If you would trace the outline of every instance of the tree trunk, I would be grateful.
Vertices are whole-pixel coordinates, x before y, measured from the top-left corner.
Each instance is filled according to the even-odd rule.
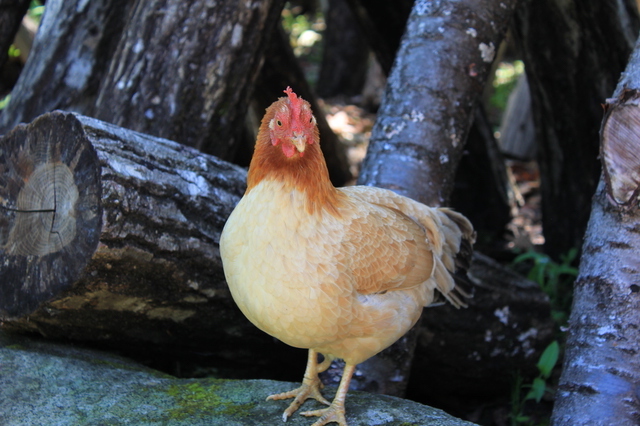
[[[39,115],[54,109],[67,109],[86,112],[86,107],[94,102],[95,96],[121,32],[131,1],[127,0],[95,0],[89,1],[49,0],[46,4],[45,12],[34,42],[30,56],[11,94],[11,100],[0,116],[0,134],[6,133],[21,122],[29,122]]]
[[[454,209],[463,214],[472,222],[479,236],[478,241],[501,241],[507,225],[511,219],[511,209],[509,181],[504,158],[494,137],[492,128],[484,109],[480,103],[474,111],[474,121],[469,133],[465,152],[461,159],[455,178],[455,187],[451,196],[451,205]]]
[[[404,0],[391,2],[384,0],[347,0],[360,27],[385,74],[389,76],[403,33],[405,32],[407,20],[411,12],[414,1],[410,0]]]
[[[323,35],[323,55],[316,91],[320,97],[327,98],[339,95],[354,96],[360,94],[364,86],[369,60],[369,48],[357,25],[356,21],[346,0],[329,0],[327,13],[325,14],[326,28]]]
[[[93,116],[126,128],[170,139],[225,159],[233,158],[235,145],[243,127],[253,85],[259,71],[269,36],[278,22],[283,2],[278,0],[240,2],[233,0],[211,2],[204,0],[186,2],[179,0],[138,0],[135,5],[108,71],[101,86]]]
[[[444,1],[436,4],[421,2],[415,3],[391,74],[359,179],[359,183],[387,188],[431,206],[439,206],[447,202],[453,188],[455,171],[462,154],[477,98],[481,95],[494,55],[514,10],[516,1]],[[386,382],[378,386],[395,395],[403,395],[406,387],[417,332],[412,330],[403,346],[395,345],[360,366],[368,378],[368,371],[390,371]],[[448,318],[443,311],[438,321]],[[427,328],[433,324],[425,322]]]
[[[598,160],[598,132],[603,100],[613,91],[618,78],[626,63],[640,28],[635,3],[631,0],[616,1],[602,0],[590,2],[555,0],[523,0],[516,14],[514,34],[523,56],[531,92],[538,143],[538,161],[540,165],[543,225],[545,240],[545,252],[555,258],[573,248],[581,245],[600,171]]]
[[[515,2],[484,1],[480,2],[450,1],[432,5],[418,1],[409,20],[407,29],[391,75],[372,135],[359,182],[391,189],[429,205],[435,206],[445,204],[452,192],[455,171],[461,156],[473,116],[473,109],[486,81],[496,50],[514,10]],[[452,57],[449,53],[454,50],[458,53]]]
[[[555,424],[590,425],[637,425],[640,421],[640,401],[639,397],[640,365],[640,290],[639,282],[640,264],[640,210],[638,204],[640,189],[640,136],[640,43],[638,43],[614,95],[614,99],[608,101],[606,114],[601,130],[601,155],[604,171],[593,202],[582,254],[579,276],[576,280],[565,359],[552,419]]]
[[[28,9],[30,2],[29,0],[0,0],[0,70],[2,69],[7,61],[9,48],[13,41],[22,20]]]
[[[505,161],[499,152],[484,110],[473,113],[473,123],[469,131],[470,137],[466,157],[461,159],[464,163],[457,172],[451,205],[466,215],[483,237],[501,236],[510,218],[510,209]],[[367,29],[365,33],[368,41],[376,52],[379,60],[389,59],[388,66],[383,68],[388,75],[406,25],[412,2],[375,2],[348,0],[351,6],[355,10],[361,27]]]

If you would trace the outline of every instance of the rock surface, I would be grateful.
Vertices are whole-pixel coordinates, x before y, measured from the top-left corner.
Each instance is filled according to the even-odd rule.
[[[266,395],[291,389],[295,384],[263,380],[179,379],[148,368],[124,358],[104,352],[0,332],[0,424],[8,426],[105,425],[256,425],[280,425],[282,412],[288,404],[283,401],[265,401]],[[351,391],[347,400],[347,418],[351,426],[396,425],[470,426],[473,424],[452,417],[440,410],[402,399]],[[315,419],[294,414],[287,425],[311,425]],[[318,407],[316,402],[307,402],[304,408]],[[330,387],[324,391],[329,397],[335,390]]]

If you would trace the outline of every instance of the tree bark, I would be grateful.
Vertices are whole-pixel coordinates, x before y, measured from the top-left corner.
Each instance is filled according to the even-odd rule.
[[[268,39],[279,20],[283,2],[278,0],[239,2],[232,0],[213,2],[202,0],[187,2],[179,0],[163,0],[145,1],[139,0],[135,5],[101,88],[95,107],[94,117],[131,129],[177,141],[225,159],[233,158],[236,143],[243,126],[253,85],[261,66]]]
[[[320,97],[327,98],[340,95],[353,96],[360,94],[364,85],[368,66],[370,49],[361,33],[354,16],[346,0],[329,0],[328,9],[325,15],[326,27],[323,36],[323,55],[316,91]]]
[[[390,74],[396,53],[400,45],[401,38],[406,28],[406,24],[414,2],[413,0],[404,0],[391,2],[383,0],[347,0],[360,27],[385,74]]]
[[[601,135],[601,155],[604,171],[592,204],[591,215],[584,242],[579,274],[576,281],[563,372],[560,381],[552,418],[553,424],[592,425],[637,425],[640,421],[640,292],[639,280],[640,266],[638,255],[640,251],[640,210],[638,204],[640,189],[640,107],[640,44],[639,42],[612,99],[608,101],[607,113],[603,121]]]
[[[19,27],[22,19],[26,13],[30,4],[30,0],[0,0],[0,69],[2,69],[7,61],[9,48],[13,41]]]
[[[453,188],[455,171],[461,156],[473,115],[473,108],[483,89],[496,49],[502,38],[515,7],[515,1],[444,1],[437,4],[419,1],[415,3],[391,73],[358,182],[390,189],[431,206],[439,206],[447,202]],[[395,395],[403,395],[407,384],[417,332],[411,331],[406,342],[392,347],[361,365],[365,377],[369,376],[369,371],[388,371],[387,382],[378,386]],[[437,321],[448,318],[444,313]],[[425,326],[432,327],[431,322],[425,322]]]
[[[69,109],[85,113],[87,106],[93,103],[99,85],[120,35],[131,1],[127,0],[102,0],[88,1],[48,0],[40,27],[36,35],[30,56],[11,94],[11,100],[0,116],[0,134],[6,133],[21,122],[29,122],[39,115],[55,109]]]
[[[538,161],[540,165],[543,225],[545,240],[545,252],[556,259],[570,249],[581,245],[600,171],[598,160],[598,124],[601,118],[601,103],[613,90],[630,54],[640,27],[635,3],[631,0],[613,2],[606,0],[590,2],[551,0],[536,1],[524,0],[516,13],[514,34],[523,56],[531,92],[538,144]]]
[[[504,158],[494,137],[492,129],[483,107],[480,103],[474,111],[474,120],[470,130],[465,152],[462,157],[455,178],[455,188],[451,195],[451,205],[454,209],[463,214],[473,223],[481,241],[501,241],[507,225],[511,219],[511,208],[509,182]]]

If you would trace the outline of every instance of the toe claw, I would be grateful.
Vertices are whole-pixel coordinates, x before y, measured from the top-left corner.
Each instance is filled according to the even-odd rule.
[[[311,426],[322,426],[332,422],[338,423],[341,426],[347,426],[344,407],[340,407],[332,405],[328,408],[310,411],[302,412],[301,415],[308,417],[314,416],[321,417]]]
[[[319,381],[317,383],[307,384],[303,383],[299,388],[286,392],[270,395],[265,400],[276,400],[294,398],[294,399],[289,406],[283,413],[283,420],[285,421],[308,399],[314,399],[326,405],[330,405],[330,402],[323,397],[319,389]]]

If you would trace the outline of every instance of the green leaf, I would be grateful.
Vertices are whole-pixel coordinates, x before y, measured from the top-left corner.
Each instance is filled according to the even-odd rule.
[[[541,255],[533,251],[528,251],[517,256],[512,262],[513,264],[517,264],[530,259],[534,259],[540,256]]]
[[[10,100],[11,96],[10,94],[4,97],[5,98],[0,99],[0,110],[5,109],[8,104]]]
[[[537,368],[538,368],[540,372],[542,377],[546,379],[550,376],[552,371],[556,364],[559,356],[559,345],[557,341],[553,341],[544,351],[541,356],[537,364]]]
[[[19,57],[21,53],[20,49],[19,49],[12,44],[12,45],[9,46],[8,52],[8,56],[12,58],[17,58]]]
[[[525,400],[535,399],[538,404],[544,395],[546,388],[546,383],[542,378],[538,377],[534,379],[531,389],[527,395],[526,394]]]

